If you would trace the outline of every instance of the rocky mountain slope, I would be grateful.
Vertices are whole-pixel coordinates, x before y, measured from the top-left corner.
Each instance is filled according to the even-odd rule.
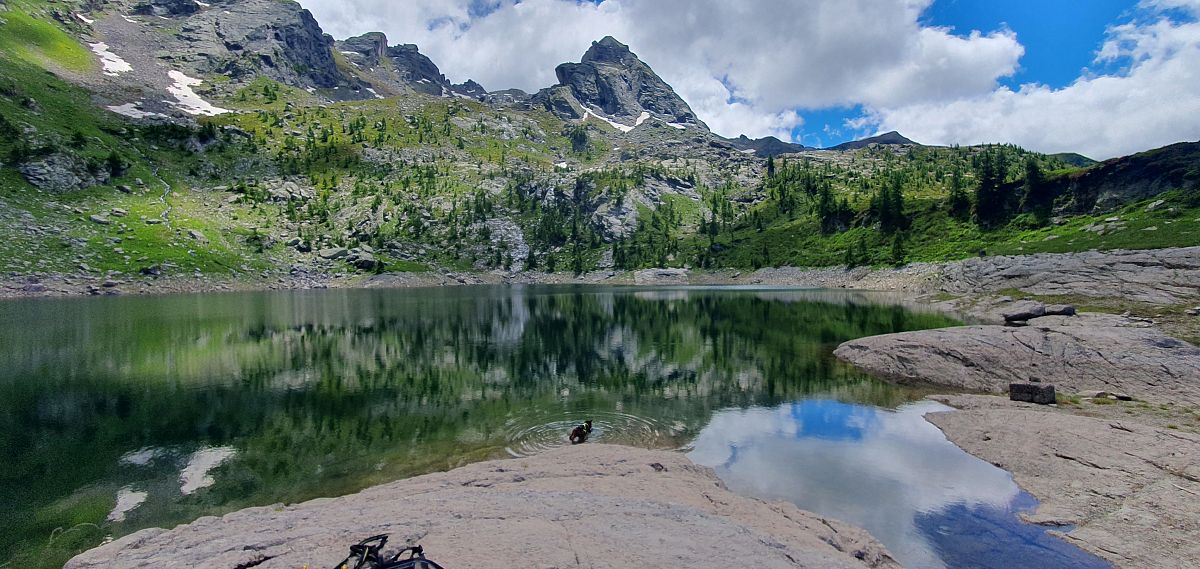
[[[842,150],[815,150],[770,138],[729,140],[713,134],[669,85],[622,43],[608,36],[594,43],[578,62],[557,67],[559,83],[532,96],[515,90],[489,92],[473,81],[454,86],[420,50],[375,33],[335,41],[296,3],[271,0],[192,2],[166,0],[58,1],[8,0],[0,17],[0,270],[18,274],[59,273],[96,286],[133,275],[327,274],[380,271],[572,271],[734,267],[858,265],[948,260],[980,255],[1195,245],[1200,239],[1200,214],[1193,173],[1200,145],[1186,144],[1090,167],[1008,146],[922,147],[893,132],[857,142]],[[1003,193],[999,219],[981,223],[976,208],[988,172],[992,190]],[[1035,196],[1048,206],[1031,201],[1026,177],[1031,167],[1043,174]]]

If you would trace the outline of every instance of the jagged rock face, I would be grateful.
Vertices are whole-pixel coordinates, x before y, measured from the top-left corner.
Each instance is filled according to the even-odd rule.
[[[387,36],[379,32],[373,32],[336,42],[336,49],[361,71],[377,87],[396,89],[412,89],[422,93],[439,96],[457,92],[470,96],[486,95],[486,90],[473,81],[466,83],[458,90],[447,80],[435,63],[419,51],[417,45],[409,44],[389,46]],[[471,94],[477,90],[479,95]]]
[[[435,95],[443,95],[450,87],[449,82],[434,63],[427,57],[419,52],[417,46],[412,44],[406,44],[389,47],[386,54],[391,60],[401,80],[420,92]]]
[[[193,14],[199,11],[199,5],[193,0],[151,0],[137,5],[133,9],[133,13],[139,15],[168,16],[176,16]]]
[[[537,100],[548,109],[566,118],[579,118],[583,116],[577,105],[594,111],[598,109],[610,118],[633,125],[644,111],[667,122],[696,125],[707,128],[672,88],[623,44],[611,37],[606,37],[591,46],[579,63],[564,63],[555,68],[559,84],[540,93]]]
[[[481,85],[473,80],[470,79],[463,83],[451,86],[451,91],[457,94],[474,98],[481,98],[487,95],[486,89]]]
[[[360,36],[352,37],[336,43],[337,48],[358,65],[372,67],[379,64],[387,54],[388,47],[386,35],[380,32],[370,32]]]
[[[345,80],[337,68],[330,51],[330,41],[309,11],[292,2],[281,2],[274,0],[251,0],[243,2],[232,2],[225,5],[222,10],[206,10],[201,17],[194,17],[188,22],[194,33],[211,19],[212,29],[232,55],[240,56],[238,64],[228,65],[229,71],[242,70],[247,63],[274,78],[287,81],[293,75],[301,75],[316,87],[334,88]]]

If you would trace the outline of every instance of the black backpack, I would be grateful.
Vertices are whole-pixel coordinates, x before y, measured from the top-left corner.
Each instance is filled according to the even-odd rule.
[[[388,535],[378,535],[366,539],[350,547],[350,554],[332,569],[444,569],[442,566],[424,557],[423,548],[419,545],[405,548],[386,558],[382,551],[387,542]],[[408,557],[400,558],[407,553]]]

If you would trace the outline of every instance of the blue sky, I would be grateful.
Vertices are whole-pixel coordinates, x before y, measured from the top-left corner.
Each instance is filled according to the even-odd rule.
[[[952,28],[955,35],[967,35],[973,30],[984,32],[1007,29],[1013,31],[1025,50],[1016,73],[1000,79],[999,83],[1014,90],[1027,83],[1038,83],[1054,88],[1062,88],[1072,83],[1088,68],[1099,71],[1106,70],[1106,66],[1097,67],[1093,62],[1105,39],[1106,29],[1111,25],[1129,19],[1137,5],[1137,0],[1020,0],[1016,1],[988,0],[937,0],[922,14],[921,21],[925,25]],[[792,131],[792,138],[797,142],[810,146],[827,147],[872,134],[871,129],[856,131],[844,126],[845,121],[862,115],[862,106],[856,105],[849,107],[835,107],[813,110],[799,109],[804,123]]]

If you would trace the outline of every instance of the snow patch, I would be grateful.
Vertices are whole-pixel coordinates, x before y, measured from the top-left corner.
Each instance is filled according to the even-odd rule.
[[[166,116],[159,113],[144,111],[138,108],[139,103],[128,103],[121,105],[113,105],[107,106],[107,109],[118,114],[132,118],[138,119],[152,117],[160,117],[165,118]]]
[[[168,91],[178,100],[174,103],[167,101],[182,111],[194,115],[200,115],[213,116],[229,112],[229,110],[213,106],[195,93],[192,87],[203,84],[203,80],[192,78],[179,71],[172,70],[168,72],[168,76],[174,81],[174,85],[168,87]]]
[[[608,118],[592,112],[588,109],[584,107],[584,121],[586,121],[590,116],[607,123],[623,133],[629,133],[634,127],[629,126],[619,123]]]
[[[564,169],[568,167],[568,163],[566,162],[557,162],[559,163],[555,163],[555,167],[558,168],[562,168]]]
[[[86,24],[90,25],[94,23],[94,20],[86,17],[80,14],[74,14],[75,17],[82,22]]]
[[[135,509],[143,503],[148,498],[148,493],[143,491],[134,491],[131,486],[126,486],[118,491],[116,498],[116,503],[112,511],[107,515],[107,520],[111,522],[120,522],[125,520],[127,513]]]
[[[305,89],[308,93],[312,94],[316,92],[315,88],[311,87],[309,87]]]
[[[192,454],[187,464],[180,473],[181,493],[188,496],[200,489],[213,485],[215,481],[209,472],[236,454],[236,450],[230,447],[212,447],[199,450]]]
[[[101,60],[104,75],[111,76],[117,76],[121,73],[132,71],[132,66],[127,62],[109,50],[109,46],[103,42],[89,44],[91,49]]]
[[[372,88],[369,87],[365,89],[377,98],[375,99],[383,99],[384,97],[380,95]]]
[[[119,460],[119,464],[138,466],[146,466],[156,459],[166,455],[166,450],[155,447],[144,447],[144,448],[124,454]]]
[[[345,55],[352,56],[356,56],[360,55],[359,52],[354,51],[340,50],[339,51],[340,53]]]
[[[417,83],[430,83],[430,80],[426,78],[422,78],[418,80]]]
[[[645,121],[651,117],[650,113],[643,111],[637,118],[634,127],[639,126],[645,122]]]
[[[680,130],[686,129],[687,125],[679,123],[668,122],[661,119],[656,119],[671,127]]]
[[[741,150],[738,152],[745,154],[753,154],[757,151],[756,150],[752,148]]]
[[[196,3],[195,4],[202,8],[206,8],[211,7],[211,4],[205,3],[198,0],[192,0]]]
[[[142,23],[126,15],[122,14],[121,17],[126,21],[129,23],[136,24]]]

